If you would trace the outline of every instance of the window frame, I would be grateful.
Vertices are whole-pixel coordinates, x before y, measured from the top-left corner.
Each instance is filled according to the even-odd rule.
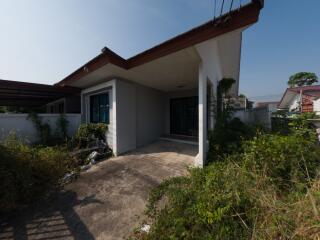
[[[88,96],[89,104],[89,122],[92,123],[101,123],[110,124],[110,95],[109,91],[105,91],[107,92],[101,92],[94,94],[92,94]],[[97,121],[93,120],[93,116],[94,112],[93,107],[93,98],[97,98],[98,100],[98,111],[96,112],[98,115],[98,119]],[[106,109],[106,121],[104,121],[102,120],[103,116],[101,114],[101,107],[107,108]],[[104,95],[106,96],[106,104],[103,106],[102,107],[100,103],[102,98],[100,97]]]

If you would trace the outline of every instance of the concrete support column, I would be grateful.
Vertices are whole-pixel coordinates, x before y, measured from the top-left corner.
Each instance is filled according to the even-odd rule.
[[[203,167],[205,163],[207,154],[207,78],[205,73],[204,71],[203,64],[202,61],[199,65],[199,86],[198,84],[199,98],[199,151],[198,155],[196,159],[196,166],[201,167]]]

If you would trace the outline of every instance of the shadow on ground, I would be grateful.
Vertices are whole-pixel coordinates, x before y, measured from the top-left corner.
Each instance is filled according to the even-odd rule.
[[[76,193],[72,191],[62,191],[64,192],[57,193],[52,197],[48,203],[41,203],[41,209],[36,206],[32,209],[16,212],[10,216],[6,216],[0,219],[0,240],[14,239],[17,240],[28,240],[35,239],[39,240],[72,239],[95,239],[86,226],[81,220],[77,213],[73,210],[75,206],[84,206],[92,204],[103,204],[102,202],[96,199],[94,195],[89,196],[79,200]],[[49,204],[53,202],[55,204]]]

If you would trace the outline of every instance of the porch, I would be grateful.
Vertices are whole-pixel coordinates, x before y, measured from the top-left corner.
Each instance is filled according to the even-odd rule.
[[[196,166],[201,166],[205,164],[207,149],[207,132],[214,127],[215,118],[214,113],[217,83],[224,77],[229,77],[235,79],[236,83],[231,90],[231,94],[237,95],[240,63],[241,33],[240,29],[222,36],[170,54],[147,63],[128,69],[124,69],[118,66],[111,64],[106,65],[92,72],[71,84],[72,86],[83,89],[81,94],[82,118],[84,122],[101,121],[109,123],[109,130],[107,136],[108,142],[116,154],[122,154],[155,141],[166,135],[168,140],[186,138],[194,138],[198,146],[198,154],[194,161]],[[97,101],[101,98],[106,100]]]

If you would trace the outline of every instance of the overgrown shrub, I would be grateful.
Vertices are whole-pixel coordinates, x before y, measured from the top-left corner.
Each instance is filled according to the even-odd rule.
[[[267,134],[256,136],[253,141],[248,141],[244,144],[244,154],[236,154],[230,157],[234,161],[240,160],[241,164],[250,172],[255,172],[260,175],[264,175],[271,178],[272,180],[280,190],[286,189],[290,190],[293,186],[298,187],[300,185],[304,186],[308,182],[310,178],[314,179],[316,177],[317,171],[320,165],[320,150],[316,138],[308,138],[298,135],[290,135],[286,136]]]
[[[169,179],[163,183],[151,193],[147,212],[154,222],[149,233],[144,239],[316,239],[320,237],[320,220],[319,216],[320,194],[318,173],[320,156],[318,143],[315,138],[306,138],[299,134],[293,134],[289,136],[269,135],[261,135],[244,143],[243,152],[235,153],[225,157],[223,161],[214,162],[203,169],[190,169],[190,175],[186,177]]]
[[[54,132],[52,130],[49,124],[47,123],[43,123],[42,119],[36,113],[33,112],[29,113],[28,119],[32,122],[37,131],[39,139],[40,140],[38,144],[45,146],[52,146],[62,144],[68,141],[67,128],[69,123],[67,119],[65,118],[64,114],[60,114],[60,115],[56,122],[56,128]]]
[[[230,96],[228,96],[228,93],[235,81],[234,79],[224,78],[219,83],[217,87],[217,100],[216,117],[216,121],[214,129],[212,132],[209,132],[209,144],[208,162],[217,161],[223,159],[226,154],[230,154],[236,152],[240,152],[241,145],[241,141],[249,139],[253,137],[258,129],[257,127],[250,126],[244,123],[238,118],[233,118],[233,113],[234,109],[230,104]]]
[[[66,142],[68,137],[67,130],[69,123],[67,119],[66,119],[64,114],[60,114],[59,118],[57,119],[56,126],[56,132],[55,134],[57,138],[62,140],[62,141]]]
[[[66,149],[59,147],[31,147],[22,143],[11,137],[2,145],[0,145],[0,187],[1,191],[0,198],[0,211],[9,211],[19,207],[27,205],[33,202],[46,197],[51,190],[58,186],[59,181],[64,175],[64,174],[77,166],[77,160],[70,157]]]
[[[319,116],[312,112],[302,113],[303,114],[298,113],[292,114],[289,115],[289,112],[282,110],[280,110],[274,113],[273,112],[272,123],[272,132],[278,134],[284,135],[288,135],[294,133],[306,134],[315,133],[313,123],[308,120],[313,119],[319,119]]]
[[[40,141],[41,144],[44,145],[50,145],[52,142],[51,129],[49,124],[47,123],[43,123],[41,119],[36,113],[29,113],[28,120],[29,118],[32,122],[37,131]]]
[[[225,154],[231,154],[237,152],[241,152],[242,145],[242,141],[250,139],[254,137],[257,131],[261,131],[259,129],[248,125],[242,122],[240,119],[236,118],[231,119],[227,118],[228,119],[221,119],[217,120],[214,131],[209,134],[209,140],[210,144],[209,147],[208,162],[211,162],[224,159]]]
[[[87,123],[85,124],[81,124],[76,133],[74,139],[75,144],[80,148],[87,147],[89,143],[97,139],[106,141],[106,132],[108,128],[107,124],[101,123]]]

